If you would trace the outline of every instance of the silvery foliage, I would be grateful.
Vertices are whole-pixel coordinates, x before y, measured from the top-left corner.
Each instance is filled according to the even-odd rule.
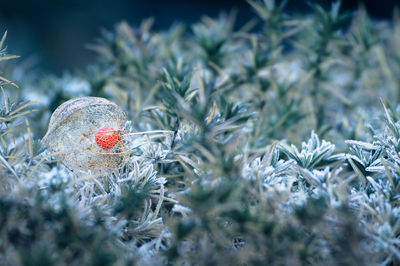
[[[154,263],[154,253],[164,246],[163,241],[170,236],[159,213],[164,200],[177,202],[173,199],[169,198],[165,187],[166,179],[159,175],[155,167],[157,163],[169,161],[164,159],[169,152],[163,144],[153,142],[147,137],[137,137],[133,142],[126,142],[127,148],[134,151],[125,167],[115,171],[110,171],[101,175],[95,173],[77,174],[66,169],[62,165],[52,168],[49,172],[40,174],[39,184],[44,193],[49,193],[48,189],[53,186],[64,187],[64,191],[73,199],[73,205],[78,205],[82,220],[93,220],[97,209],[101,209],[106,216],[103,217],[110,230],[121,237],[126,248],[137,256],[138,261],[143,261],[144,265],[149,264],[152,259]],[[125,206],[119,207],[124,197],[128,197],[133,190],[143,194],[144,206],[126,206],[133,209],[137,208],[135,214],[131,214]],[[53,197],[53,206],[58,206],[57,199]],[[116,213],[117,208],[123,209]]]
[[[389,91],[388,95],[398,95],[397,62],[393,47],[399,47],[391,28],[382,40],[377,31],[359,23],[352,25],[349,32],[343,35],[337,26],[343,20],[339,14],[339,3],[334,4],[330,13],[313,4],[316,16],[302,20],[293,16],[289,21],[273,0],[262,3],[251,2],[265,22],[262,32],[249,36],[248,32],[235,33],[228,17],[219,21],[207,18],[193,27],[194,36],[182,39],[177,26],[169,32],[154,33],[150,32],[151,20],[147,20],[137,29],[133,29],[123,22],[96,47],[106,65],[82,78],[67,75],[62,78],[45,79],[39,86],[46,90],[46,108],[32,126],[42,131],[48,120],[49,104],[56,105],[68,98],[87,93],[111,97],[127,110],[134,119],[129,132],[162,128],[175,131],[174,137],[168,136],[161,141],[145,137],[136,137],[129,140],[127,147],[131,153],[127,165],[118,171],[108,172],[103,176],[87,175],[73,175],[63,168],[26,152],[29,133],[15,142],[20,149],[1,149],[3,168],[0,190],[19,198],[16,202],[34,201],[17,185],[39,177],[40,192],[56,212],[62,207],[63,199],[67,198],[69,208],[74,210],[73,220],[88,224],[89,228],[117,236],[115,246],[128,256],[134,257],[138,265],[197,264],[225,264],[229,255],[236,264],[262,263],[269,259],[276,264],[341,264],[339,248],[346,249],[342,254],[358,262],[353,246],[364,242],[364,238],[352,237],[347,234],[358,230],[367,235],[365,252],[360,252],[370,263],[395,264],[399,261],[399,230],[400,126],[398,116],[384,107],[387,127],[375,131],[373,140],[368,143],[354,125],[364,123],[363,118],[375,113],[377,96]],[[223,107],[216,96],[222,95],[229,104],[248,103],[249,111],[257,114],[251,123],[239,123],[229,128],[223,108],[202,109],[206,96],[197,101],[197,92],[206,92],[208,87],[217,107]],[[298,147],[282,142],[271,146],[271,140],[286,137],[291,141],[299,141],[312,127],[318,132],[328,132],[332,143],[321,139],[313,132],[310,139]],[[50,226],[39,233],[50,244],[57,242],[58,234],[47,236],[47,232],[57,232],[58,227]],[[247,142],[231,146],[234,126],[241,127],[239,138]],[[347,136],[354,136],[344,154],[337,153]],[[179,239],[179,229],[186,228],[192,219],[194,227]],[[215,160],[232,153],[235,159],[227,162]],[[201,79],[191,77],[189,70],[197,68]],[[265,231],[265,221],[276,223],[276,227]],[[25,216],[9,224],[28,224]],[[175,250],[184,261],[165,254]],[[208,128],[208,138],[195,138]],[[0,228],[0,232],[7,235],[12,226]],[[249,231],[235,231],[233,223]],[[231,246],[232,235],[241,245]],[[2,135],[8,129],[4,122],[1,126]],[[40,210],[31,216],[46,216]],[[285,227],[294,228],[292,237]],[[202,88],[201,80],[212,86]],[[305,49],[290,43],[298,41]],[[310,114],[309,103],[316,107]],[[221,173],[228,177],[223,184]],[[1,118],[10,119],[4,111]],[[268,151],[260,157],[260,149]],[[298,210],[303,210],[303,216],[299,218]],[[323,260],[320,255],[336,261]],[[219,148],[210,151],[214,143]],[[99,217],[104,226],[98,226]],[[329,250],[329,241],[334,249]]]
[[[343,168],[340,163],[343,161],[343,154],[334,154],[335,150],[335,145],[327,141],[323,140],[321,141],[315,132],[311,132],[311,138],[306,142],[302,142],[301,151],[294,145],[289,146],[284,143],[280,143],[278,147],[282,153],[286,155],[288,159],[294,161],[292,175],[295,176],[297,181],[292,191],[300,191],[307,195],[302,198],[311,196],[316,197],[323,196],[327,196],[330,198],[331,204],[338,204],[337,198],[334,194],[334,190],[338,182],[338,175],[342,172]]]
[[[399,155],[400,131],[400,121],[395,121],[395,114],[391,113],[384,105],[385,116],[384,119],[386,127],[382,130],[376,130],[372,129],[373,135],[373,142],[364,142],[352,140],[348,141],[350,153],[345,155],[352,167],[363,183],[363,188],[352,188],[351,193],[350,200],[353,207],[359,211],[361,218],[361,225],[366,228],[366,233],[372,238],[374,249],[389,255],[382,256],[383,266],[394,258],[400,259],[400,253],[398,249],[400,242],[398,238],[400,231],[400,208],[398,205],[400,198],[399,194],[400,190],[400,159]]]
[[[294,182],[291,177],[293,166],[295,162],[294,160],[287,160],[279,159],[280,152],[274,144],[267,153],[262,157],[258,157],[254,159],[248,163],[244,166],[242,174],[244,178],[249,179],[254,181],[259,179],[261,185],[260,189],[267,190],[285,190],[289,187],[290,181]]]
[[[307,142],[303,142],[301,152],[293,145],[289,146],[285,144],[281,143],[273,145],[263,158],[259,157],[255,159],[244,167],[243,176],[254,180],[261,179],[263,189],[270,194],[271,192],[286,193],[288,197],[286,204],[290,211],[292,205],[300,205],[306,202],[309,197],[315,197],[317,198],[321,196],[328,197],[332,206],[339,206],[340,204],[334,192],[337,187],[339,179],[338,177],[343,170],[341,165],[343,154],[333,154],[336,146],[324,140],[321,142],[316,134],[312,132],[311,137]],[[283,159],[281,155],[286,155],[287,158]]]
[[[310,169],[317,168],[318,166],[328,162],[332,162],[338,159],[338,155],[332,155],[335,149],[335,145],[331,143],[324,140],[321,142],[313,130],[311,134],[311,138],[306,142],[302,142],[301,150],[299,151],[297,147],[294,145],[289,146],[283,143],[279,145],[280,149],[288,158],[292,159],[301,167],[306,169]]]

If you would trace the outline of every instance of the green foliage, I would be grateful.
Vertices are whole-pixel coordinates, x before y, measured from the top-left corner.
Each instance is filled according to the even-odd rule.
[[[340,11],[340,2],[334,2],[329,10],[310,2],[312,13],[308,16],[285,13],[286,1],[248,1],[260,18],[258,28],[254,30],[255,19],[244,25],[235,25],[235,12],[215,18],[206,17],[186,30],[181,24],[163,32],[154,32],[151,27],[153,19],[146,20],[136,29],[123,22],[107,33],[92,47],[98,54],[98,60],[82,72],[24,80],[18,86],[12,82],[14,72],[5,66],[6,59],[14,59],[3,50],[5,35],[0,43],[0,63],[9,80],[1,76],[2,99],[0,109],[0,261],[12,265],[302,265],[396,265],[400,263],[399,241],[400,231],[399,197],[400,193],[400,109],[395,107],[399,98],[400,54],[400,20],[397,12],[392,22],[373,21],[362,7],[353,17]],[[87,95],[107,97],[124,108],[130,120],[125,131],[168,130],[172,133],[126,139],[124,145],[130,156],[123,168],[98,175],[72,173],[39,146],[51,113],[60,103],[70,98]],[[42,102],[21,101],[24,97],[30,99],[32,90],[41,96]]]

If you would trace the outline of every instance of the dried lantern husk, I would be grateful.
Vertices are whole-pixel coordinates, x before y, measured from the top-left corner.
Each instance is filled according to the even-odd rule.
[[[96,172],[106,170],[113,170],[122,167],[126,162],[128,155],[122,139],[111,149],[105,150],[97,145],[95,139],[95,135],[98,130],[104,127],[109,127],[122,132],[127,121],[127,117],[124,111],[116,104],[106,99],[98,97],[80,97],[68,101],[59,106],[54,112],[51,117],[47,133],[41,141],[53,155],[68,168],[73,171],[81,170]]]

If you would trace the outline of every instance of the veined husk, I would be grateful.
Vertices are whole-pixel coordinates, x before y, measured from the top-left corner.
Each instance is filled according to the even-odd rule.
[[[100,128],[107,127],[122,131],[127,120],[125,112],[116,104],[106,99],[98,97],[82,97],[69,100],[58,107],[54,112],[51,117],[47,133],[41,141],[53,155],[69,169],[74,170],[89,170],[96,172],[108,169],[117,169],[125,164],[128,154],[124,147],[123,140],[110,150],[104,150],[95,143],[95,134]]]

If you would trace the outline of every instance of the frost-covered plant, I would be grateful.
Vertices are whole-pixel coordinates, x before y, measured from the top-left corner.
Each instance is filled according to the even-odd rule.
[[[320,165],[327,164],[327,162],[335,160],[335,156],[331,156],[335,149],[335,145],[331,144],[331,143],[324,140],[320,141],[317,135],[312,131],[311,137],[307,143],[303,141],[301,151],[298,150],[297,147],[292,144],[290,147],[281,143],[281,151],[289,158],[294,160],[299,166],[307,169],[311,169],[316,168]]]
[[[327,9],[312,3],[310,15],[285,13],[286,1],[248,1],[261,19],[257,28],[252,21],[245,25],[236,25],[234,12],[216,18],[204,17],[201,21],[186,29],[180,24],[160,32],[152,30],[152,20],[146,20],[137,28],[123,21],[91,47],[98,53],[98,60],[80,72],[65,74],[61,77],[46,75],[42,78],[14,81],[13,66],[3,64],[13,58],[0,49],[1,78],[0,143],[0,261],[13,265],[33,264],[64,265],[98,264],[111,265],[322,265],[399,265],[400,114],[389,99],[398,99],[399,56],[398,47],[399,17],[397,12],[392,22],[376,22],[362,8],[352,16],[341,13],[339,1]],[[128,121],[122,129],[133,137],[124,142],[127,158],[120,167],[96,172],[67,169],[39,144],[51,114],[61,103],[78,96],[101,96],[115,102],[126,112]],[[134,135],[137,131],[161,130],[169,134]],[[41,103],[21,101],[24,97]],[[385,104],[382,111],[379,96]],[[0,48],[4,47],[4,37],[0,43]]]

